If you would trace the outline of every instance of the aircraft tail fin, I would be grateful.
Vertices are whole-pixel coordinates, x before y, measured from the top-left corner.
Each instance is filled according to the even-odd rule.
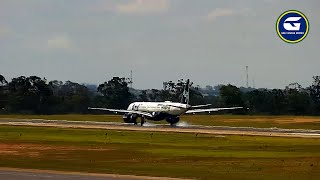
[[[188,104],[189,104],[189,96],[190,82],[188,78],[185,84],[181,99],[181,103]]]

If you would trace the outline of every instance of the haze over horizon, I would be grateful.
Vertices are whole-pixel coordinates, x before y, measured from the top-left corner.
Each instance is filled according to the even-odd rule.
[[[133,87],[139,89],[162,88],[162,82],[188,78],[199,86],[223,84],[229,83],[239,86],[245,86],[245,66],[249,66],[250,86],[254,78],[256,87],[267,88],[283,88],[290,83],[297,82],[304,87],[311,85],[312,81],[312,76],[319,75],[320,15],[319,9],[320,1],[314,0],[303,1],[295,0],[274,1],[270,0],[217,1],[207,0],[200,1],[184,0],[95,0],[91,1],[85,0],[30,0],[26,1],[10,0],[0,0],[0,74],[8,79],[22,75],[28,76],[33,75],[45,77],[49,80],[69,80],[80,83],[98,84],[110,79],[114,76],[130,77],[130,70],[133,70]],[[310,25],[309,35],[301,42],[296,44],[289,44],[282,41],[276,33],[275,28],[276,21],[280,14],[289,9],[295,9],[304,13],[308,18]]]

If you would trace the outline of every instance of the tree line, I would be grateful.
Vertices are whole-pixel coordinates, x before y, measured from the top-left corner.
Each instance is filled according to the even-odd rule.
[[[185,82],[182,78],[176,82],[170,81],[164,83],[164,89],[160,89],[137,90],[129,88],[125,78],[115,77],[96,86],[91,86],[69,81],[64,82],[56,80],[52,81],[48,81],[44,78],[33,76],[28,77],[22,76],[14,78],[9,82],[0,74],[0,113],[43,114],[89,113],[88,107],[126,108],[129,103],[136,101],[164,101],[168,100],[179,103]],[[313,82],[309,87],[303,88],[297,83],[290,84],[283,89],[257,89],[238,87],[230,84],[217,86],[220,93],[205,94],[200,92],[208,92],[198,86],[191,85],[190,92],[190,104],[205,104],[209,103],[216,107],[244,106],[248,108],[248,110],[235,113],[260,114],[267,114],[282,115],[286,114],[299,115],[320,115],[320,76],[313,76]]]

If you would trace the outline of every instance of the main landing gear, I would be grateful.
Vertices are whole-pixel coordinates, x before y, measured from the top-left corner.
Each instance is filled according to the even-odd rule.
[[[142,127],[145,122],[145,120],[144,116],[141,116],[141,125]]]

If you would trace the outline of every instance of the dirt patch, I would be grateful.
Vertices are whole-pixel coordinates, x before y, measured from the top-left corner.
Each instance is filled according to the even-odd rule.
[[[44,173],[48,174],[67,175],[79,175],[87,177],[87,179],[90,179],[94,177],[102,177],[107,179],[112,178],[112,179],[135,180],[133,179],[142,180],[140,179],[149,180],[189,180],[187,179],[176,178],[166,177],[160,177],[142,176],[130,175],[110,174],[105,174],[93,173],[73,172],[57,171],[53,170],[49,170],[31,169],[26,169],[12,168],[0,167],[0,171],[5,171],[22,172],[26,172],[30,173],[35,174],[35,175]]]
[[[5,155],[10,154],[8,155],[13,154],[15,155],[18,154],[18,151],[6,150],[0,150],[0,154],[3,155]]]
[[[278,119],[273,121],[273,122],[281,124],[288,124],[297,123],[295,124],[302,123],[320,123],[320,120],[315,118],[314,119],[312,118],[294,118],[290,119]]]
[[[0,149],[0,154],[3,155],[18,156],[33,157],[37,157],[39,156],[39,152],[23,152],[12,150],[4,150]]]
[[[99,147],[95,148],[90,147],[90,148],[85,147],[65,146],[57,146],[38,144],[26,143],[12,144],[0,143],[0,154],[3,155],[14,155],[18,156],[35,157],[41,156],[42,152],[52,151],[57,152],[63,155],[64,154],[68,151],[82,150],[97,151],[105,151],[112,150],[114,149],[107,148],[103,148]]]
[[[312,118],[293,118],[293,121],[298,123],[311,122],[320,122],[320,119]]]
[[[226,119],[222,121],[225,122],[231,122],[229,123],[233,122],[231,123],[236,122],[264,122],[269,121],[270,122],[275,120],[265,119]]]
[[[314,118],[287,118],[271,119],[265,118],[267,119],[261,118],[257,118],[253,119],[227,119],[222,121],[230,123],[239,122],[271,122],[277,124],[284,124],[301,123],[320,123],[320,119]]]
[[[25,149],[42,150],[90,150],[101,151],[112,150],[114,149],[106,148],[100,148],[102,147],[93,148],[73,146],[56,146],[50,145],[36,144],[28,143],[10,144],[0,143],[0,150],[7,149]]]

